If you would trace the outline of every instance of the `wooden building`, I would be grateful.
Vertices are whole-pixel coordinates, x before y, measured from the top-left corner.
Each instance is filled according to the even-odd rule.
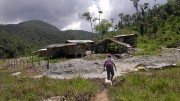
[[[125,43],[121,42],[111,39],[105,39],[95,44],[95,48],[94,49],[96,50],[93,50],[97,53],[116,53],[116,54],[125,52],[126,51],[129,46],[130,48],[130,45]]]
[[[67,43],[59,44],[53,44],[46,47],[46,49],[42,49],[35,51],[35,53],[33,54],[35,54],[42,57],[50,57],[54,58],[63,57],[74,57],[81,56],[85,55],[86,51],[91,49],[91,48],[93,41],[89,40],[67,40]]]
[[[85,54],[85,47],[79,43],[67,43],[65,44],[54,44],[47,46],[47,53],[49,57],[57,58],[58,57],[76,57],[81,55],[81,56]]]
[[[120,42],[122,42],[128,44],[133,48],[136,48],[137,46],[137,34],[123,34],[125,35],[120,35],[114,36],[115,40],[116,40]]]

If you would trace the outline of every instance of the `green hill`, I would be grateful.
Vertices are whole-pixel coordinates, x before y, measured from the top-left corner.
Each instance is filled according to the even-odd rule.
[[[0,58],[9,58],[24,55],[30,54],[33,51],[37,49],[42,48],[50,44],[59,43],[65,42],[66,40],[71,39],[89,39],[91,35],[91,33],[89,32],[79,30],[77,31],[73,30],[69,31],[61,31],[57,28],[45,22],[38,20],[30,20],[32,21],[28,21],[17,24],[1,25],[0,26]],[[79,37],[76,36],[79,35]]]

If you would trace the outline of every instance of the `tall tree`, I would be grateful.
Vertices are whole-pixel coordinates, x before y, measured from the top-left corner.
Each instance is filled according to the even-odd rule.
[[[124,13],[120,13],[119,16],[120,20],[118,26],[120,28],[124,27],[123,26],[123,19]]]
[[[129,26],[131,21],[131,15],[127,14],[123,17],[123,20],[126,26]]]
[[[100,24],[96,26],[96,30],[102,33],[102,35],[106,33],[111,26],[112,28],[112,25],[108,20],[102,19],[100,23],[98,23]]]
[[[137,13],[138,11],[138,2],[141,0],[130,0],[133,1],[133,4],[136,10]]]
[[[86,12],[82,14],[82,17],[88,21],[90,22],[92,34],[92,41],[93,39],[93,18],[91,14],[89,13],[91,12]]]

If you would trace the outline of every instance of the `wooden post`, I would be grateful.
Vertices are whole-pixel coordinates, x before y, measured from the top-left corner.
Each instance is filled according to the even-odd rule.
[[[18,68],[18,61],[16,59],[16,65]]]
[[[34,64],[33,55],[32,56],[32,66],[34,69]]]
[[[20,60],[20,67],[21,65],[21,58]]]
[[[15,68],[16,63],[15,65],[15,60],[12,62],[14,63],[13,65]]]
[[[12,67],[12,60],[10,60],[10,64]]]
[[[23,67],[25,67],[25,60],[23,60]]]
[[[40,57],[38,55],[38,65],[40,65]]]
[[[10,62],[9,59],[7,65],[10,66]]]
[[[48,56],[47,68],[48,70],[49,68],[49,64],[50,58]]]
[[[26,59],[27,63],[27,68],[28,66],[28,59]]]

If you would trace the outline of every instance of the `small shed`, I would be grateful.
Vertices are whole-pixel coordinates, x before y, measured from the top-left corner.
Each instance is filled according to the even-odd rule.
[[[115,40],[116,40],[120,42],[122,42],[128,44],[133,48],[136,48],[137,46],[137,34],[123,34],[125,35],[120,35],[114,36]]]
[[[107,39],[109,38],[105,39],[95,44],[95,50],[93,50],[97,53],[122,53],[128,50],[126,49],[131,46],[130,45],[125,43],[121,42],[111,39]]]
[[[67,43],[65,44],[54,44],[47,46],[47,52],[48,56],[55,57],[53,58],[62,57],[67,57],[72,56],[76,57],[76,56],[85,54],[85,50],[83,46],[81,44],[77,43]]]

